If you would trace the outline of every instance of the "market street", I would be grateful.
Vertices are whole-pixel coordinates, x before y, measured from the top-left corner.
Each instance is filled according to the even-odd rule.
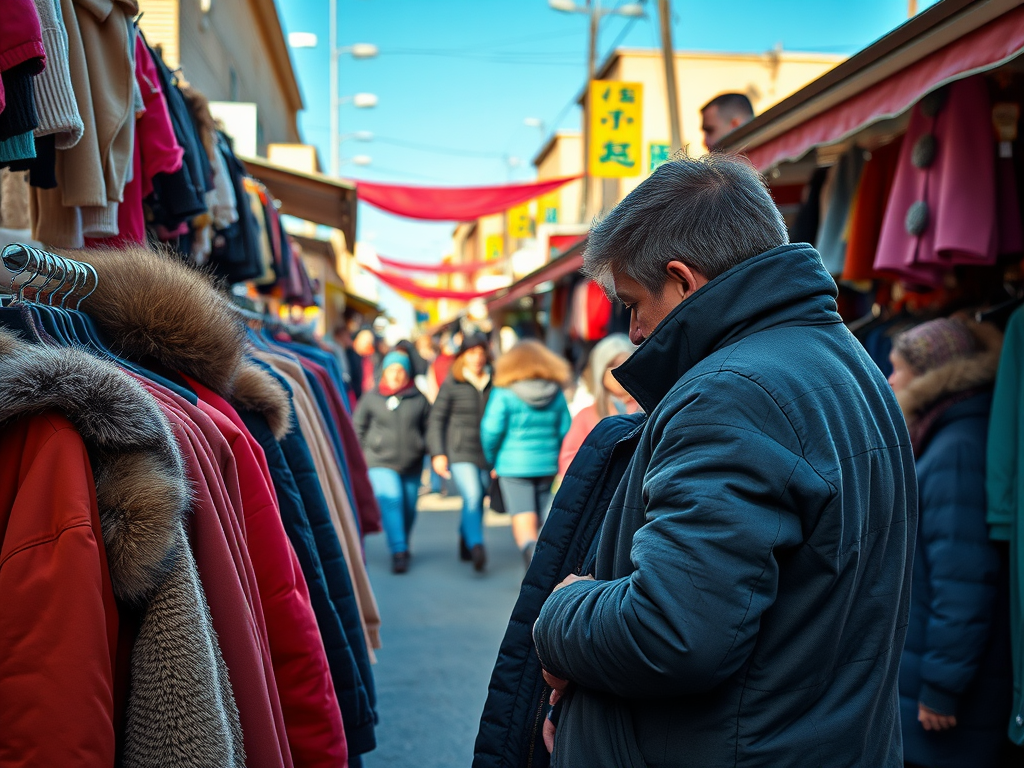
[[[383,534],[368,537],[366,544],[368,567],[382,616],[382,649],[377,652],[378,663],[374,668],[380,721],[377,731],[378,749],[363,757],[366,768],[446,768],[469,765],[491,670],[523,577],[523,566],[504,517],[488,514],[486,531],[489,566],[483,576],[474,573],[470,564],[457,561],[458,500],[432,495],[420,498],[419,513],[412,543],[413,559],[409,574],[395,575],[390,572],[390,557]]]

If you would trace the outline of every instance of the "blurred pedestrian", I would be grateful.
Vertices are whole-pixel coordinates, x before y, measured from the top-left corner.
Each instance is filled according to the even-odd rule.
[[[538,341],[526,340],[518,343],[497,361],[495,368],[494,389],[485,411],[481,427],[481,438],[486,459],[494,466],[506,511],[512,516],[513,535],[527,565],[532,559],[542,518],[550,505],[552,483],[558,468],[559,448],[572,422],[562,389],[570,381],[571,369],[568,363]]]
[[[343,323],[336,327],[333,333],[334,342],[340,350],[345,371],[348,375],[353,398],[357,400],[361,397],[363,389],[363,374],[364,376],[362,357],[355,351],[351,332],[347,324]]]
[[[573,417],[570,429],[563,440],[560,451],[558,475],[563,477],[583,442],[600,420],[610,416],[637,412],[639,405],[614,377],[613,370],[624,363],[637,348],[625,334],[612,334],[596,344],[591,353],[582,378],[586,386],[594,395],[594,403],[583,409]]]
[[[754,113],[752,105],[748,97],[741,93],[724,93],[711,100],[701,109],[704,143],[709,152],[716,150],[721,140],[732,131],[753,119]]]
[[[353,342],[353,348],[360,358],[362,370],[361,381],[361,388],[363,392],[371,391],[376,385],[380,377],[380,369],[384,354],[380,353],[379,344],[380,340],[371,328],[363,328],[356,335]]]
[[[919,495],[919,519],[911,595],[910,621],[900,667],[900,704],[906,764],[928,768],[964,766],[995,768],[1006,741],[1006,726],[1012,705],[1008,554],[990,540],[986,518],[986,445],[993,384],[997,370],[1002,338],[995,327],[940,317],[896,336],[890,358],[894,368],[889,380],[907,420],[916,460]]]
[[[426,431],[430,407],[426,399],[413,384],[411,362],[405,353],[394,351],[386,355],[382,363],[382,377],[378,388],[364,393],[358,404],[353,419],[367,462],[370,480],[381,509],[383,526],[392,556],[392,572],[405,573],[409,566],[409,538],[416,518],[416,507],[426,446]]]
[[[432,410],[428,430],[428,442],[434,470],[443,478],[452,478],[463,501],[460,528],[459,555],[463,561],[472,561],[475,571],[483,571],[486,564],[483,529],[483,502],[489,482],[488,466],[481,443],[480,424],[491,390],[489,342],[484,334],[469,334],[464,337],[458,355],[452,364],[447,378],[441,386]]]

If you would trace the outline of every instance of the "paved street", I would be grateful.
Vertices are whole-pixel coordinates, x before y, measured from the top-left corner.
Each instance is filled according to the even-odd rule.
[[[390,573],[390,557],[383,534],[367,538],[368,568],[382,614],[384,648],[379,651],[375,672],[380,720],[377,750],[364,758],[366,768],[456,768],[469,765],[491,669],[523,576],[523,564],[504,516],[488,515],[486,532],[489,566],[483,575],[474,574],[471,565],[457,560],[458,501],[435,496],[421,497],[419,517],[412,538],[413,557],[410,572],[399,576]]]

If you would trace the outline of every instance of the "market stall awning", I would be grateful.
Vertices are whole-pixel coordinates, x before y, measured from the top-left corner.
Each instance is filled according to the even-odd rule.
[[[432,187],[386,184],[360,181],[356,183],[359,199],[385,211],[401,216],[423,220],[458,221],[469,221],[488,215],[499,213],[552,191],[581,177],[576,175],[568,177],[516,184],[467,187]]]
[[[1017,0],[945,0],[920,14],[792,96],[726,137],[721,149],[745,154],[762,172],[784,161],[798,160],[814,147],[837,143],[876,122],[902,114],[927,93],[948,82],[1000,66],[1024,52],[1024,9]]]
[[[497,259],[481,262],[424,264],[397,260],[378,255],[379,263],[388,268],[394,270],[420,272],[438,274],[470,274],[487,269],[503,266],[503,259]]]
[[[503,293],[488,300],[488,309],[492,312],[509,308],[517,301],[533,294],[540,285],[547,282],[556,281],[581,269],[583,265],[583,253],[586,241],[584,239],[559,256],[518,281],[507,289]]]
[[[350,251],[355,246],[357,192],[351,184],[319,174],[303,173],[272,164],[261,158],[241,158],[249,174],[263,183],[274,197],[281,202],[281,213],[340,230],[345,236],[347,246]]]
[[[479,291],[471,291],[440,288],[421,284],[412,279],[399,274],[380,270],[366,263],[360,263],[360,267],[373,275],[390,287],[413,298],[426,299],[446,299],[467,302],[495,294],[495,290]]]

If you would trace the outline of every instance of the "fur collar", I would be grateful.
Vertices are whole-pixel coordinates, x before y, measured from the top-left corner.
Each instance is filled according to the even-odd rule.
[[[289,399],[278,383],[270,376],[246,361],[248,346],[243,325],[228,300],[218,291],[209,275],[186,265],[170,252],[154,252],[140,246],[129,246],[118,249],[92,249],[66,254],[71,258],[91,264],[98,273],[98,287],[83,303],[82,307],[111,339],[113,351],[134,359],[154,358],[168,368],[188,374],[222,396],[242,406],[264,414],[278,438],[286,434],[291,418]]]
[[[948,396],[989,385],[995,380],[1000,357],[1003,335],[994,325],[970,322],[968,326],[978,339],[980,351],[971,356],[959,358],[915,378],[896,396],[907,422],[911,426],[923,416],[931,405]]]
[[[536,340],[526,340],[518,343],[498,359],[494,367],[492,382],[495,387],[510,387],[514,382],[539,379],[553,382],[563,387],[570,382],[572,370],[566,361]]]
[[[23,342],[7,331],[0,328],[0,424],[55,409],[73,423],[86,444],[92,465],[104,541],[114,590],[118,597],[134,605],[142,604],[161,585],[185,547],[181,525],[191,495],[175,440],[158,405],[137,383],[120,370],[75,349],[51,347]]]

